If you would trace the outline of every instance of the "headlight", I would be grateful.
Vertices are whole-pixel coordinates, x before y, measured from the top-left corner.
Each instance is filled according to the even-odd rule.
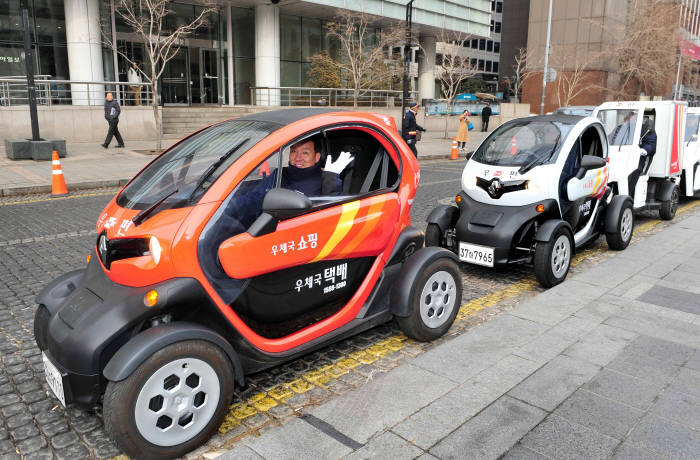
[[[531,180],[527,180],[525,183],[525,187],[524,188],[528,190],[541,191],[541,187],[535,181]]]
[[[155,236],[151,236],[149,240],[149,248],[150,254],[156,264],[158,264],[160,259],[162,250],[159,242]]]
[[[464,186],[467,188],[475,188],[477,183],[477,179],[476,176],[469,176],[464,179]]]

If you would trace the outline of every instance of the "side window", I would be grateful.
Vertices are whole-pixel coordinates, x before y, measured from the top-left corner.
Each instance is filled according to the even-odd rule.
[[[398,180],[399,174],[397,166],[379,141],[372,135],[362,130],[349,128],[341,128],[311,135],[283,148],[281,155],[283,170],[281,176],[281,187],[300,191],[309,197],[314,205],[319,206],[334,202],[343,201],[395,185]]]

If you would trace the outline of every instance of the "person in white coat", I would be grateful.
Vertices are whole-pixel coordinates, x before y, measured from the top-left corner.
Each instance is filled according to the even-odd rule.
[[[131,98],[134,102],[134,105],[140,105],[141,91],[141,87],[140,83],[142,82],[140,74],[137,65],[134,63],[128,70],[128,82],[133,84],[129,86],[130,90],[129,92]]]

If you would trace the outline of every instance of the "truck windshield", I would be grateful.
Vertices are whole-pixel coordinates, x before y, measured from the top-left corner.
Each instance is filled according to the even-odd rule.
[[[497,166],[523,166],[535,162],[539,164],[547,164],[556,160],[556,154],[561,142],[569,131],[572,125],[554,121],[529,121],[525,120],[505,124],[496,129],[476,151],[472,157],[475,161],[485,164]]]
[[[634,144],[634,134],[639,114],[639,110],[625,109],[610,109],[606,110],[600,110],[597,115],[598,119],[602,122],[607,136],[609,145],[614,146],[630,145]]]
[[[117,198],[117,204],[125,208],[142,210],[151,207],[171,190],[177,190],[159,205],[159,210],[192,205],[199,199],[210,185],[235,161],[254,145],[279,127],[278,125],[259,121],[232,120],[208,128],[181,142],[161,155],[142,171],[124,189]]]
[[[692,113],[688,113],[686,121],[684,141],[689,142],[696,141],[697,139],[698,130],[700,123],[700,114]],[[696,138],[693,138],[693,135],[696,135]]]

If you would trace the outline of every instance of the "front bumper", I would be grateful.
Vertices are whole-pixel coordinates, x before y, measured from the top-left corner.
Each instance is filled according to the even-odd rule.
[[[517,261],[523,257],[517,257],[514,248],[518,246],[529,245],[530,241],[524,241],[529,235],[529,224],[546,216],[556,215],[558,208],[556,200],[545,200],[522,206],[496,206],[476,201],[461,191],[461,201],[459,205],[460,214],[455,228],[457,249],[460,241],[494,248],[494,265],[502,265]],[[540,213],[536,207],[541,204],[545,207]]]
[[[104,367],[117,350],[141,329],[143,323],[151,317],[161,314],[175,304],[190,301],[193,295],[201,296],[201,287],[194,279],[180,278],[140,288],[135,288],[117,284],[108,279],[95,257],[93,257],[79,283],[66,287],[71,291],[60,303],[49,308],[50,316],[46,317],[47,327],[37,329],[45,331],[42,338],[37,337],[37,343],[46,346],[42,351],[62,375],[66,405],[73,404],[89,407],[98,403],[107,383],[102,374]],[[148,309],[143,303],[144,293],[154,288],[159,292],[158,303]],[[56,292],[57,283],[51,283],[44,290]],[[45,299],[47,295],[43,291],[37,299]],[[59,284],[67,282],[58,278]]]

